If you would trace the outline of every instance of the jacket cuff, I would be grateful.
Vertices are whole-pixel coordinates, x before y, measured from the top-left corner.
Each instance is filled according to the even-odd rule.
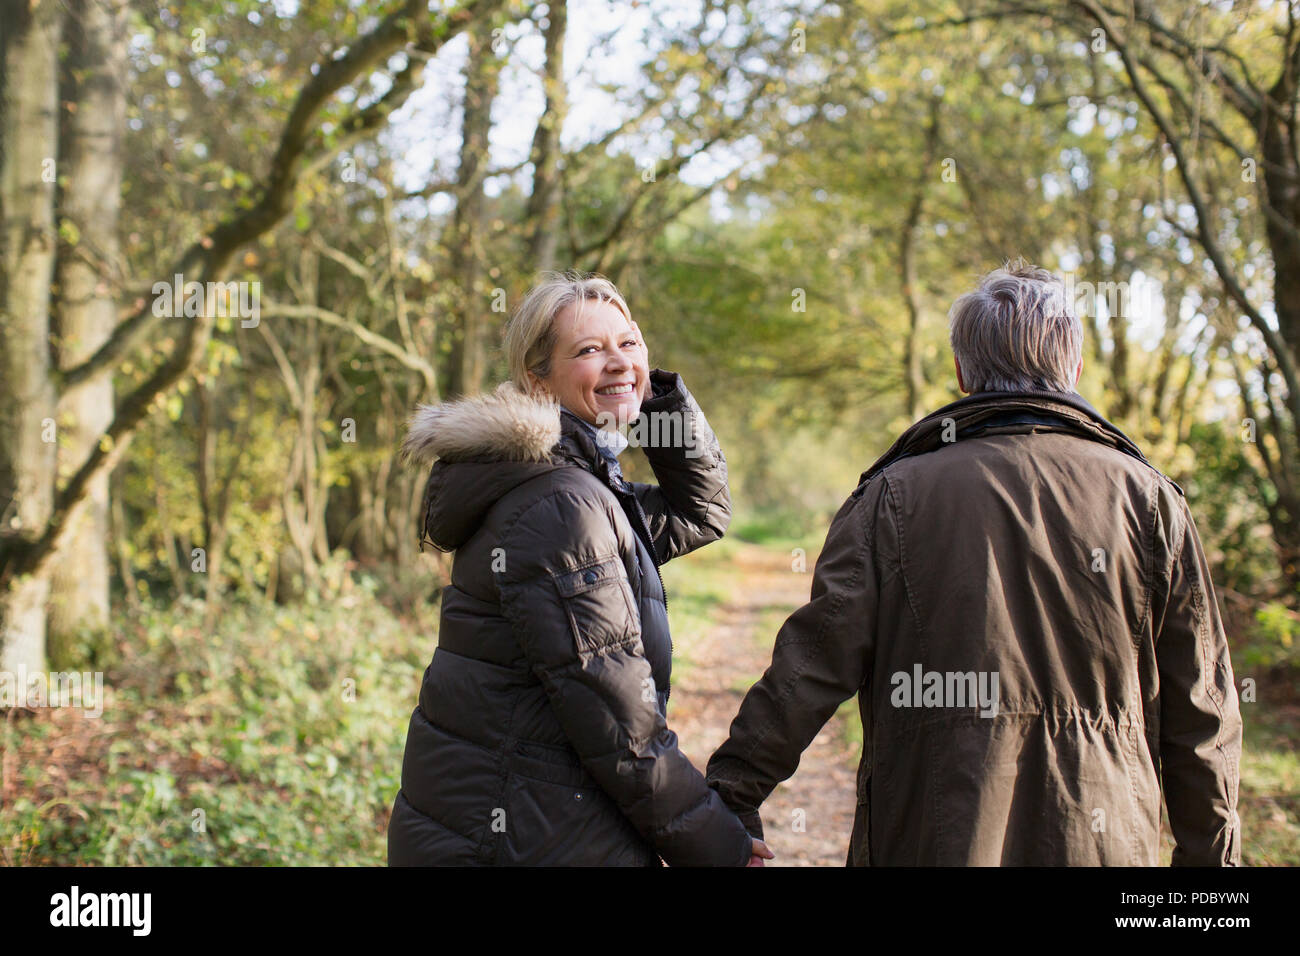
[[[750,833],[745,832],[744,847],[744,854],[740,864],[741,867],[747,867],[753,855],[753,847]]]
[[[750,836],[756,839],[764,840],[764,834],[763,825],[759,809],[753,808],[737,807],[729,800],[724,790],[722,778],[717,774],[711,758],[709,769],[706,776],[706,784],[711,788],[717,791],[723,802],[738,818]]]
[[[763,826],[759,810],[747,812],[738,812],[737,815],[751,837],[760,840],[764,840],[763,830]]]
[[[649,380],[652,392],[641,405],[642,410],[661,411],[685,402],[686,395],[684,385],[678,373],[656,368],[650,372]]]

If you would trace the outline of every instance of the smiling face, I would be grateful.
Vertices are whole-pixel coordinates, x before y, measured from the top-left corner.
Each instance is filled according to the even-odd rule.
[[[555,317],[556,344],[552,354],[550,376],[541,381],[560,404],[593,426],[600,426],[602,413],[606,414],[605,422],[629,422],[636,418],[649,389],[648,353],[638,331],[618,307],[609,302],[588,299],[566,306]]]

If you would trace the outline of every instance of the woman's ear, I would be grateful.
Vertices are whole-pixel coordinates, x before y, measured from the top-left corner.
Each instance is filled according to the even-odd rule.
[[[541,378],[531,371],[526,371],[529,388],[529,393],[532,397],[543,400],[554,400],[550,389],[545,380]]]

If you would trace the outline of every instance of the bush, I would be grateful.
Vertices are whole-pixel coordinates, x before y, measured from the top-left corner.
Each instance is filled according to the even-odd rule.
[[[150,605],[114,623],[123,663],[105,675],[105,709],[99,720],[58,708],[9,715],[4,740],[5,757],[17,749],[18,799],[0,808],[0,850],[8,863],[126,865],[384,864],[386,857],[386,824],[398,787],[406,727],[437,632],[404,624],[375,598],[373,583],[331,570],[300,607],[288,608],[260,600],[232,602],[208,623],[203,602],[187,598],[168,606]]]
[[[1300,655],[1296,651],[1297,639],[1300,635],[1300,616],[1280,602],[1271,602],[1259,607],[1254,614],[1255,625],[1249,632],[1247,641],[1242,651],[1242,664],[1247,668],[1300,667]]]

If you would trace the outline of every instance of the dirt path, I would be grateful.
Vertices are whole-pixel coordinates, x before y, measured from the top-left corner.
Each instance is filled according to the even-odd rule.
[[[747,689],[767,669],[779,624],[810,597],[812,558],[807,573],[793,573],[789,553],[744,544],[728,565],[738,572],[743,585],[732,589],[728,600],[713,612],[713,627],[689,634],[673,634],[679,653],[691,663],[674,677],[669,719],[686,753],[702,772],[714,750],[724,741]],[[833,716],[805,752],[793,777],[779,785],[761,808],[766,840],[777,857],[767,865],[787,866],[844,865],[855,808],[855,770],[861,747],[846,739],[846,718]]]

